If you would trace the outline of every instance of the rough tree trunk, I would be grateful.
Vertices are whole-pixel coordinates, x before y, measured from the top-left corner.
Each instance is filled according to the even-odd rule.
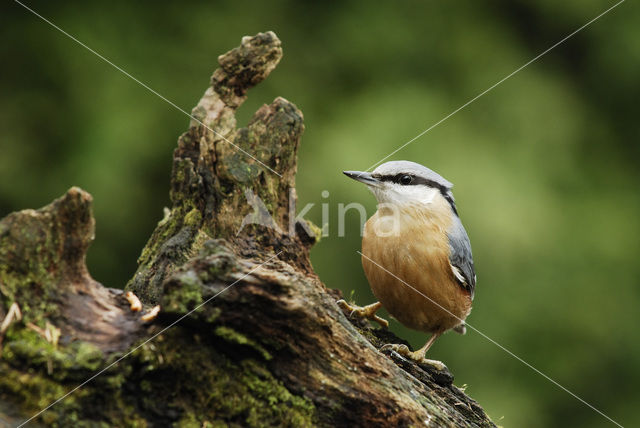
[[[219,57],[220,68],[212,75],[211,84],[194,110],[189,130],[179,138],[173,161],[170,208],[140,255],[138,271],[126,287],[140,297],[146,308],[159,304],[162,308],[158,317],[145,323],[138,312],[133,312],[121,291],[106,288],[92,279],[85,265],[85,253],[94,235],[90,195],[75,187],[45,208],[12,213],[0,222],[0,347],[0,423],[16,426],[115,361],[119,362],[31,420],[34,425],[64,426],[494,426],[480,407],[457,387],[446,373],[433,373],[393,353],[383,354],[376,349],[383,343],[402,341],[387,331],[349,320],[334,303],[341,293],[326,288],[312,270],[308,257],[310,247],[315,241],[314,226],[302,221],[294,225],[296,154],[303,129],[303,116],[295,105],[280,97],[259,109],[245,128],[236,128],[235,111],[246,98],[247,90],[265,79],[283,56],[279,39],[271,32],[243,38],[240,46]],[[18,315],[14,303],[21,309],[22,319]]]

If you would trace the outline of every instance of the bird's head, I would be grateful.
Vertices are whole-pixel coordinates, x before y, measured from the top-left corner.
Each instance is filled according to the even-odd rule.
[[[376,197],[379,203],[396,205],[415,204],[430,205],[436,197],[441,196],[450,204],[454,212],[456,212],[454,199],[451,189],[454,185],[435,172],[424,166],[411,161],[391,161],[380,165],[372,173],[356,171],[344,171],[344,174],[353,179],[366,184]]]

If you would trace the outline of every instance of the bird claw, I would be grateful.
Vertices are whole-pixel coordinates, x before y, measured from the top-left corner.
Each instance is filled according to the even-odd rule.
[[[441,361],[429,359],[423,357],[422,360],[418,361],[418,364],[422,366],[428,366],[434,369],[438,372],[443,372],[450,373],[450,372],[447,366],[443,363]]]
[[[453,383],[454,377],[446,365],[439,361],[424,358],[424,354],[420,355],[420,351],[411,352],[406,345],[398,344],[386,344],[379,349],[384,353],[402,368],[411,373],[411,369],[408,368],[411,360],[417,367],[429,374],[431,379],[437,384],[443,386],[447,386]]]
[[[419,351],[410,351],[407,345],[401,344],[384,344],[380,349],[380,351],[394,351],[406,358],[416,362],[420,365],[428,366],[438,372],[449,372],[449,371],[446,365],[440,361],[425,358],[423,353]]]
[[[413,353],[410,350],[407,345],[401,344],[384,344],[380,349],[380,351],[394,351],[403,356],[408,357]]]
[[[362,318],[377,322],[383,327],[388,328],[389,322],[383,318],[377,316],[375,312],[379,309],[379,304],[374,304],[363,307],[348,304],[344,299],[341,299],[336,302],[344,311],[349,311],[349,318]]]

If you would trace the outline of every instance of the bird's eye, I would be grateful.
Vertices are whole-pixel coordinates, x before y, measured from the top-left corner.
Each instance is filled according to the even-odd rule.
[[[414,178],[410,175],[401,175],[399,178],[398,182],[402,185],[408,185],[412,183],[413,179]]]

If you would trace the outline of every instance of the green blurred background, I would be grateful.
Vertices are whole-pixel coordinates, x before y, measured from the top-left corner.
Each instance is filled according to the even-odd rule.
[[[640,344],[638,340],[640,289],[640,203],[639,184],[640,6],[628,1],[392,157],[424,163],[454,182],[460,214],[471,238],[478,275],[477,293],[469,323],[625,426],[639,426]],[[376,203],[366,189],[341,175],[342,169],[365,169],[609,7],[613,1],[455,1],[339,2],[106,2],[99,4],[28,1],[28,5],[186,110],[195,105],[207,85],[218,55],[237,45],[242,36],[273,29],[283,41],[284,58],[273,74],[252,92],[239,113],[243,124],[261,104],[283,95],[304,111],[306,127],[299,156],[298,191],[300,206],[316,203],[307,218],[321,225],[321,203],[330,207],[329,234],[312,251],[313,266],[327,285],[351,293],[360,305],[373,301],[356,252],[361,242],[357,212],[347,214],[346,237],[337,236],[337,204],[362,201],[372,215]],[[94,194],[97,233],[87,261],[94,277],[107,286],[122,287],[135,271],[137,257],[167,204],[171,156],[178,136],[187,128],[188,118],[10,0],[0,7],[0,217],[14,210],[43,206],[75,184]],[[464,337],[448,333],[430,350],[430,356],[445,361],[468,393],[480,402],[497,424],[509,427],[608,426],[608,421],[472,330]],[[418,346],[427,338],[392,321],[392,330]]]

